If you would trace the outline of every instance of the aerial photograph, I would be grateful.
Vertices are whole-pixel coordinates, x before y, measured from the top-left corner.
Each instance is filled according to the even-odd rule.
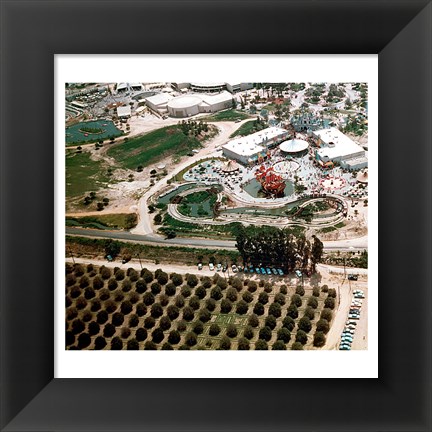
[[[65,350],[256,350],[355,351],[368,349],[368,86],[365,82],[116,82],[65,83],[65,288]]]

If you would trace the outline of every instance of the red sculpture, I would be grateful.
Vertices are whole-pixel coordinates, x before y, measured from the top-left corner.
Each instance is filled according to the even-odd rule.
[[[276,196],[284,196],[285,183],[284,179],[279,175],[275,173],[272,167],[267,168],[262,164],[258,169],[255,174],[256,179],[260,183],[263,190],[267,193]]]

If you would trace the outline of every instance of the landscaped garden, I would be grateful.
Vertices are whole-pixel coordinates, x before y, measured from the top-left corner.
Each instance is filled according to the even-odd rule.
[[[193,349],[208,350],[291,350],[314,349],[324,346],[337,302],[336,290],[317,285],[304,287],[300,284],[289,286],[262,280],[250,280],[232,276],[228,278],[217,273],[213,277],[190,274],[182,275],[175,273],[168,274],[161,269],[152,272],[144,268],[140,271],[131,268],[125,269],[66,263],[66,349],[151,350]]]
[[[116,127],[112,121],[106,120],[93,120],[95,121],[82,122],[66,127],[65,134],[67,145],[71,145],[95,142],[120,136],[124,133]]]

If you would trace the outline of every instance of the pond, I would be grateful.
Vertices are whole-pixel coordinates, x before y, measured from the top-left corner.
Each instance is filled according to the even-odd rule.
[[[96,121],[81,122],[65,128],[66,144],[77,144],[91,142],[95,142],[101,139],[104,140],[113,137],[117,137],[123,134],[114,124],[112,121],[106,120],[94,120]]]
[[[252,179],[252,180],[245,184],[243,188],[248,194],[255,198],[264,198],[268,195],[263,192],[261,186],[261,185],[256,179]],[[294,192],[294,185],[291,181],[287,180],[285,182],[286,185],[284,191],[284,196],[289,196],[293,194]]]

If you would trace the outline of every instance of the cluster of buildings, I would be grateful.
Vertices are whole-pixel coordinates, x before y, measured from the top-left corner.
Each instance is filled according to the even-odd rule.
[[[271,127],[247,136],[234,139],[222,146],[223,154],[228,158],[233,159],[245,165],[258,162],[262,158],[267,156],[268,150],[278,145],[282,154],[289,156],[301,156],[308,153],[309,149],[309,143],[301,139],[289,139],[289,131],[278,127]],[[357,170],[367,167],[368,162],[365,150],[344,134],[334,127],[315,130],[312,133],[312,137],[316,146],[314,153],[316,161],[323,167],[332,166],[337,163],[343,168],[350,170]]]

